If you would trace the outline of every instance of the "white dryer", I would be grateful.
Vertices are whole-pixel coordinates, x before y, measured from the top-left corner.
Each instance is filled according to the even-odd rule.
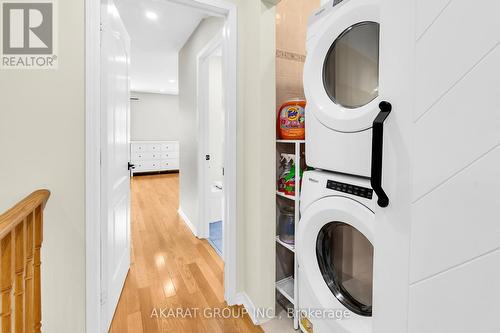
[[[311,15],[309,22],[307,40],[307,55],[304,70],[304,89],[307,102],[306,115],[306,158],[309,165],[317,168],[367,177],[371,177],[372,125],[379,112],[378,88],[379,84],[379,0],[333,0]]]
[[[298,286],[299,295],[298,299],[301,328],[304,333],[372,333],[372,303],[374,232],[374,208],[376,195],[370,187],[368,180],[361,178],[321,171],[304,172],[301,200],[301,219],[297,230]]]

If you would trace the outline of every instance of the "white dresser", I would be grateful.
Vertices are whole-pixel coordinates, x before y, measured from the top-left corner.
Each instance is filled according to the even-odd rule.
[[[133,174],[144,172],[179,170],[179,141],[131,141],[131,163],[135,165],[135,169],[133,170]]]

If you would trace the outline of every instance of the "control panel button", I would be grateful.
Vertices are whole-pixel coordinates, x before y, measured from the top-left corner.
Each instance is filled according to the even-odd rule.
[[[339,182],[330,180],[328,180],[327,183],[327,188],[333,190],[361,197],[366,198],[371,200],[373,196],[373,190],[368,188],[363,187],[344,183]]]

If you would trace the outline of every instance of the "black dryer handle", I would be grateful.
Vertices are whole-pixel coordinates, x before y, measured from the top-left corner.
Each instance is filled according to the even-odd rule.
[[[372,152],[371,175],[371,185],[378,197],[378,205],[384,208],[389,205],[389,199],[382,187],[383,152],[384,122],[392,110],[392,105],[386,101],[382,101],[379,105],[380,111],[373,123],[372,144]]]

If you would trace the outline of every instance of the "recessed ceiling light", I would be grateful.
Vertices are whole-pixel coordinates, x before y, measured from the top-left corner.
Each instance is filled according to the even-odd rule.
[[[171,79],[170,78],[169,83],[176,83],[176,80],[175,79]]]
[[[119,17],[119,13],[117,9],[114,5],[108,5],[108,13],[109,13],[114,17],[116,18]]]
[[[158,17],[157,13],[151,11],[147,11],[146,13],[146,17],[149,19],[154,21],[158,19]]]

